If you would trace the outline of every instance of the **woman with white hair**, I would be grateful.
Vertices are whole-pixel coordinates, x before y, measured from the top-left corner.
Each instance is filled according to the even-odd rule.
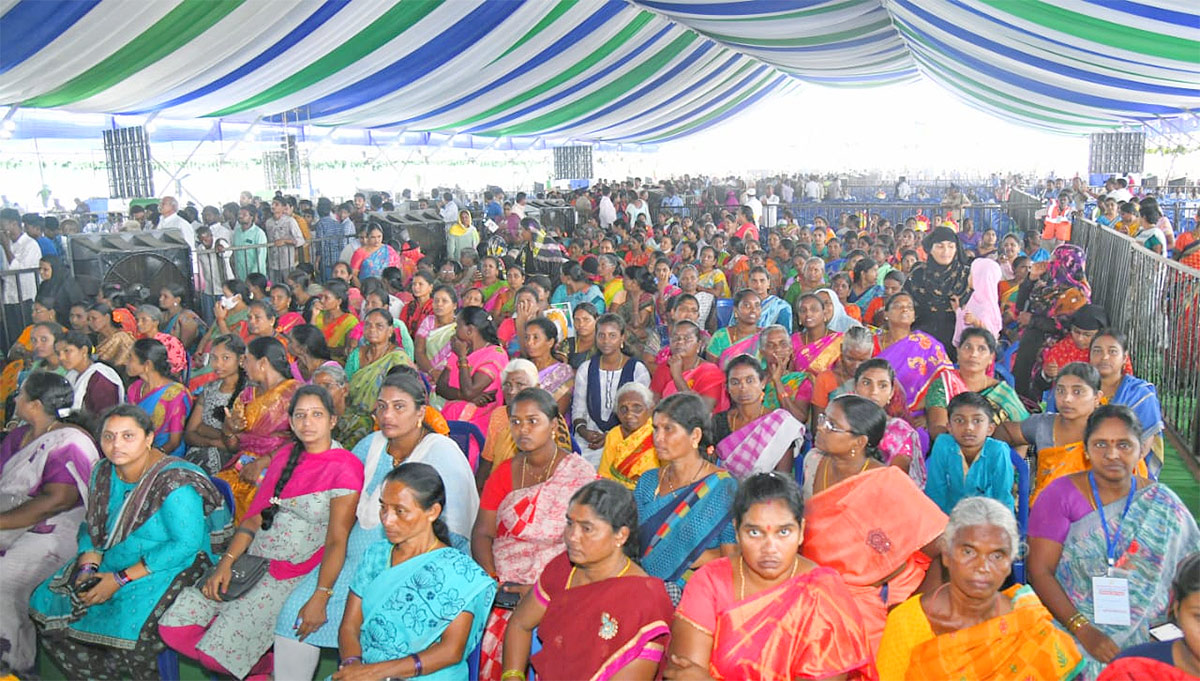
[[[1078,672],[1082,658],[1071,636],[1054,626],[1053,618],[1029,585],[1019,585],[1000,591],[1020,550],[1020,538],[1013,511],[991,498],[969,497],[960,501],[953,509],[942,537],[941,561],[949,573],[949,581],[931,593],[916,594],[889,613],[875,662],[882,679],[980,678],[1010,678],[1069,679]]]
[[[484,444],[475,474],[477,489],[481,491],[493,468],[516,455],[517,449],[511,434],[509,424],[509,407],[517,394],[522,390],[532,387],[538,387],[538,370],[531,360],[517,358],[509,361],[500,374],[501,387],[504,408],[494,409],[490,415]],[[571,441],[565,417],[560,415],[558,421],[555,439],[563,449],[572,450]]]
[[[650,418],[655,404],[654,395],[647,386],[637,382],[628,382],[616,390],[615,405],[612,411],[619,423],[607,432],[599,465],[600,477],[617,481],[632,491],[642,473],[660,466],[653,442],[653,425]]]

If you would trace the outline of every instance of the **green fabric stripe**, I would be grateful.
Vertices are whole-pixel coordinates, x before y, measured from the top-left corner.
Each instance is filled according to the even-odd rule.
[[[779,76],[775,73],[768,72],[765,76],[740,95],[713,111],[694,121],[679,126],[672,130],[641,142],[650,143],[677,135],[683,132],[704,124],[716,117],[722,115],[764,87],[766,83]]]
[[[579,0],[561,0],[558,4],[516,42],[495,59],[488,65],[505,57],[534,37],[576,5]]]
[[[188,43],[218,22],[243,3],[244,0],[184,0],[159,20],[107,58],[55,89],[23,102],[21,106],[43,108],[61,107],[91,97],[112,87],[172,53]]]
[[[290,95],[311,86],[366,57],[412,27],[443,4],[444,0],[405,0],[397,3],[369,25],[331,51],[294,74],[254,96],[208,115],[215,117],[227,116],[258,107],[270,102]]]
[[[484,134],[501,136],[532,135],[544,130],[556,127],[581,116],[613,100],[639,85],[684,51],[687,47],[699,38],[695,33],[689,31],[683,33],[652,57],[645,60],[629,71],[608,84],[573,102],[548,113],[525,122],[486,132]]]
[[[959,89],[990,102],[994,105],[1025,116],[1063,125],[1095,127],[1094,125],[1111,126],[1110,120],[1088,115],[1067,112],[1034,102],[1021,99],[970,77],[952,66],[948,66],[947,62],[952,60],[947,57],[936,62],[945,77],[960,82]],[[1071,116],[1084,121],[1089,120],[1097,122],[1092,124],[1071,121],[1027,112],[1023,109],[1004,104],[996,99],[978,94],[979,90],[1003,99],[1059,116]],[[922,45],[932,51],[945,55],[937,46],[931,44],[902,24],[898,24],[899,30],[909,39]],[[913,59],[922,59],[917,53],[913,52]]]
[[[478,114],[461,121],[435,128],[437,130],[454,130],[461,129],[528,101],[570,80],[590,68],[628,43],[632,37],[654,19],[655,15],[650,12],[642,11],[627,26],[579,62],[542,83]]]
[[[885,18],[864,26],[824,35],[777,39],[755,38],[724,35],[711,32],[702,32],[709,37],[724,42],[736,45],[771,47],[798,47],[820,45],[848,40],[860,37],[882,29],[890,28],[892,24],[890,18]]]
[[[713,23],[722,22],[765,22],[806,17],[822,14],[864,4],[868,1],[874,2],[876,0],[846,0],[845,2],[837,3],[827,6],[773,15],[767,15],[743,17],[727,17],[705,19]]]
[[[1000,11],[1038,24],[1044,27],[1098,44],[1114,48],[1187,63],[1200,63],[1200,42],[1166,33],[1153,32],[1050,5],[1044,2],[1004,0],[977,0]]]

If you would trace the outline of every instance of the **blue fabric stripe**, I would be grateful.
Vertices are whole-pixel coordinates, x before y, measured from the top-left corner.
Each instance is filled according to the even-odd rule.
[[[1081,44],[1064,42],[1008,22],[987,13],[972,5],[966,4],[966,0],[945,0],[952,4],[985,20],[1039,41],[1044,41],[1060,47],[1111,60],[1127,63],[1136,68],[1144,68],[1145,64],[1144,60],[1126,58],[1114,53],[1086,48]],[[1191,79],[1195,72],[1187,69],[1170,69],[1184,74],[1185,79]]]
[[[0,75],[20,64],[44,48],[99,4],[100,0],[22,0],[0,18],[0,54]]]
[[[705,123],[674,136],[655,140],[653,144],[657,144],[689,136],[723,122],[734,116],[738,115],[764,97],[773,92],[786,80],[788,76],[781,76],[773,81],[766,84],[757,92],[741,102],[739,106]]]
[[[637,0],[637,4],[667,13],[676,14],[744,17],[748,15],[765,15],[785,13],[829,4],[829,0],[746,0],[710,3],[674,2],[663,0]]]
[[[1000,81],[1008,83],[1029,91],[1077,104],[1113,111],[1131,111],[1149,114],[1179,114],[1179,108],[1139,102],[1135,96],[1120,100],[1058,88],[1034,79],[1021,76],[983,61],[943,43],[909,22],[905,22],[909,29],[919,34],[954,60]],[[1049,71],[1091,82],[1107,85],[1123,85],[1131,90],[1192,97],[1198,94],[1196,90],[1155,86],[1110,77],[1106,77],[1057,64],[1046,60],[1018,53],[976,34],[971,34],[972,43],[979,45]],[[950,24],[930,15],[907,0],[893,0],[931,24],[951,32],[961,32],[961,28]]]
[[[440,115],[480,97],[493,96],[502,85],[524,75],[530,71],[567,51],[627,8],[623,2],[607,2],[601,9],[590,16],[558,40],[515,69],[450,103],[428,112],[409,118],[375,127],[405,126],[435,116]]]
[[[1161,22],[1173,24],[1183,27],[1193,29],[1200,28],[1200,18],[1196,15],[1143,4],[1130,0],[1084,0],[1088,3],[1123,14],[1130,14]],[[1115,21],[1120,22],[1120,17],[1114,17]]]
[[[716,81],[722,74],[741,62],[747,58],[743,55],[734,53],[728,60],[709,75],[705,76],[708,81]],[[628,118],[595,131],[591,134],[598,134],[608,130],[618,129],[631,124],[636,124],[641,117],[639,113]],[[663,126],[658,126],[652,130],[660,129]]]
[[[631,103],[641,97],[651,97],[653,91],[666,84],[696,62],[703,55],[716,46],[712,41],[704,41],[700,46],[678,64],[661,75],[611,104],[581,119],[559,127],[547,132],[552,133],[568,128],[581,126],[598,119]]]
[[[711,95],[694,109],[647,130],[641,131],[633,135],[611,138],[629,140],[647,138],[660,131],[676,127],[690,119],[696,118],[709,109],[716,108],[725,100],[733,96],[755,80],[762,76],[770,67],[765,64],[752,70],[740,80],[732,84],[722,93],[718,95]]]
[[[596,71],[586,78],[574,84],[567,83],[568,87],[560,86],[560,92],[540,100],[520,109],[511,112],[497,119],[481,123],[463,132],[485,135],[487,131],[503,125],[511,121],[548,106],[567,97],[579,94],[583,90],[629,62],[644,52],[676,27],[672,24],[666,26],[640,44],[633,50],[606,69]]]
[[[422,42],[420,47],[384,68],[330,94],[320,98],[306,105],[310,118],[315,119],[331,116],[366,104],[389,95],[409,85],[439,68],[459,55],[464,47],[482,39],[504,22],[524,4],[526,0],[509,0],[503,12],[488,2],[482,2],[476,8],[438,35]],[[279,114],[269,120],[279,120]],[[419,24],[413,31],[420,32]]]
[[[232,84],[279,57],[286,51],[305,39],[320,26],[349,4],[350,0],[327,0],[299,25],[275,43],[230,73],[200,88],[179,96],[173,99],[146,109],[124,112],[128,114],[146,114],[156,110],[165,109],[192,101]]]

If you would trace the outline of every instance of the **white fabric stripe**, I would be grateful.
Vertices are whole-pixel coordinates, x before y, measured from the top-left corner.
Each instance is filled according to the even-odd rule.
[[[108,0],[98,5],[41,50],[5,74],[0,81],[0,101],[11,102],[23,101],[52,91],[111,56],[175,8],[183,0],[156,0],[150,3],[143,0]]]
[[[233,58],[243,63],[254,57],[258,50],[271,45],[300,23],[320,4],[320,0],[274,0],[268,3],[244,2],[210,28],[162,59],[105,91],[72,105],[73,109],[97,112],[155,108],[154,103],[163,102],[204,85],[214,79],[210,74],[216,66]],[[156,93],[153,99],[147,100],[145,93]]]

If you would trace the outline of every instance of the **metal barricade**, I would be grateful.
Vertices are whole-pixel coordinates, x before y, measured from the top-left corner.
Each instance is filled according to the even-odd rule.
[[[1092,288],[1092,302],[1103,306],[1108,313],[1111,325],[1127,333],[1136,375],[1156,385],[1166,426],[1175,432],[1193,457],[1200,456],[1200,272],[1145,249],[1130,237],[1083,219],[1076,219],[1071,241],[1087,251],[1087,275]]]
[[[4,361],[3,356],[15,343],[25,328],[32,323],[32,306],[40,281],[39,268],[25,269],[0,269],[0,291],[4,292],[0,299],[3,303],[3,315],[0,319],[0,362]]]

